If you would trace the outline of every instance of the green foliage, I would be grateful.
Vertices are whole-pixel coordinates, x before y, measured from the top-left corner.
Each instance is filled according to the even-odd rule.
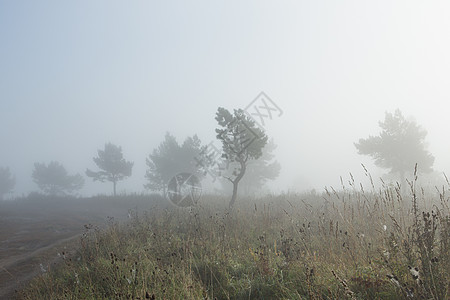
[[[198,177],[201,177],[201,173],[199,172],[199,168],[194,159],[202,150],[201,142],[197,135],[186,138],[184,142],[180,145],[176,140],[174,136],[169,133],[166,133],[164,141],[150,154],[146,160],[148,168],[144,177],[149,181],[145,186],[146,188],[155,191],[165,191],[168,181],[174,176],[179,173],[187,173],[194,174]]]
[[[222,148],[226,158],[230,162],[237,162],[246,161],[250,159],[258,159],[262,154],[262,148],[266,145],[268,138],[264,131],[257,126],[253,119],[248,116],[242,109],[234,110],[233,114],[224,108],[219,107],[215,118],[220,128],[216,129],[217,137],[222,143]]]
[[[15,185],[15,179],[11,174],[9,168],[6,168],[0,167],[0,200],[2,200],[4,195],[10,192],[11,192]]]
[[[105,150],[98,150],[98,157],[92,158],[100,170],[100,171],[95,172],[88,169],[86,171],[86,176],[93,178],[94,181],[98,180],[102,182],[109,181],[113,183],[113,192],[116,196],[116,186],[117,182],[122,180],[130,176],[132,172],[133,162],[127,161],[123,158],[122,148],[111,143],[106,143],[104,149]]]
[[[44,193],[51,195],[57,195],[61,196],[63,195],[70,194],[82,188],[84,184],[84,178],[79,174],[69,175],[63,165],[56,161],[52,161],[47,165],[44,163],[35,163],[34,168],[32,174],[33,180]]]
[[[382,130],[379,136],[370,136],[366,139],[361,139],[355,145],[359,154],[371,156],[374,160],[376,165],[382,168],[390,169],[390,173],[399,175],[403,179],[405,172],[412,169],[416,163],[419,165],[419,170],[424,173],[431,172],[434,161],[434,157],[425,149],[425,143],[426,131],[417,125],[415,121],[405,119],[398,108],[394,114],[390,113],[386,113],[384,122],[378,122]]]

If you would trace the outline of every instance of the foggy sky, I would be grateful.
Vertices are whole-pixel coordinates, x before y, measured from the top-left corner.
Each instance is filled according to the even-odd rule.
[[[285,113],[266,124],[267,132],[278,146],[277,157],[282,167],[280,177],[272,186],[275,191],[300,190],[339,184],[339,176],[346,178],[351,171],[359,181],[364,180],[360,163],[364,163],[376,177],[384,172],[374,166],[369,158],[358,155],[353,143],[360,139],[379,133],[378,121],[383,120],[385,111],[401,110],[405,116],[411,116],[428,131],[429,150],[436,157],[435,170],[450,172],[448,102],[450,98],[450,3],[445,1],[256,1],[4,1],[0,1],[0,166],[9,166],[17,181],[14,196],[39,190],[30,177],[34,162],[60,161],[71,173],[84,174],[86,168],[96,169],[92,159],[107,141],[122,146],[125,158],[134,161],[133,176],[118,184],[118,192],[144,192],[145,159],[169,131],[181,142],[189,135],[197,134],[205,145],[215,139],[215,112],[219,106],[229,109],[244,108],[263,90]],[[81,194],[112,193],[112,184],[93,182],[87,177]]]

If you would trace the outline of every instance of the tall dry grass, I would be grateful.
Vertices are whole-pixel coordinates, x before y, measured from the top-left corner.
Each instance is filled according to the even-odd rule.
[[[417,176],[405,187],[384,184],[378,190],[372,185],[367,192],[352,179],[339,189],[327,188],[324,193],[269,195],[263,198],[240,199],[233,211],[227,211],[227,199],[205,196],[197,207],[190,209],[173,207],[133,213],[128,223],[119,223],[111,219],[107,230],[88,226],[75,253],[62,257],[60,265],[36,278],[28,287],[16,296],[21,299],[334,299],[450,299],[450,233],[449,186],[429,193],[417,186]]]

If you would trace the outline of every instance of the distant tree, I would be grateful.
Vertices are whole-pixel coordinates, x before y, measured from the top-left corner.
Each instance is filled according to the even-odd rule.
[[[187,137],[184,142],[180,145],[174,136],[169,133],[166,133],[164,141],[146,158],[146,163],[148,168],[144,177],[149,181],[144,186],[148,189],[155,191],[161,191],[165,193],[169,180],[179,173],[188,173],[196,175],[198,177],[202,177],[202,175],[199,171],[200,167],[196,164],[195,157],[201,152],[202,148],[200,139],[195,135],[192,137]]]
[[[267,143],[262,150],[262,156],[258,159],[249,161],[247,165],[246,176],[244,176],[239,184],[242,187],[241,190],[244,194],[249,195],[261,192],[265,190],[265,184],[270,180],[275,180],[279,175],[281,167],[278,161],[274,160],[274,156],[273,152],[276,148],[276,144],[274,142],[272,137]],[[234,170],[237,166],[238,162],[235,162],[230,164],[227,170],[224,171],[224,176],[228,177],[231,175],[229,170]],[[226,191],[229,186],[228,180],[221,176],[221,183]]]
[[[231,209],[236,201],[239,184],[246,173],[249,162],[260,158],[262,154],[262,150],[266,144],[268,139],[267,135],[256,124],[253,119],[246,114],[242,109],[234,110],[233,114],[224,108],[219,107],[215,118],[219,126],[216,130],[217,138],[222,144],[223,157],[232,167],[231,174],[223,176],[233,185],[232,196],[229,205]]]
[[[427,132],[423,129],[413,120],[408,120],[404,118],[400,110],[397,109],[394,114],[386,112],[384,121],[378,123],[382,130],[378,136],[370,136],[366,139],[360,139],[359,142],[354,144],[357,149],[359,154],[371,156],[374,160],[376,165],[382,168],[390,169],[390,174],[397,175],[403,183],[406,171],[412,170],[417,162],[420,172],[427,173],[431,172],[434,161],[434,157],[426,150],[425,139]]]
[[[12,191],[15,185],[15,179],[11,174],[9,168],[5,167],[7,168],[0,167],[0,200],[2,200],[4,195]]]
[[[89,169],[86,170],[86,176],[93,178],[94,181],[100,181],[102,182],[109,181],[113,183],[113,193],[116,197],[116,188],[117,182],[131,176],[132,172],[133,162],[127,161],[123,158],[122,148],[111,143],[106,143],[104,149],[105,150],[98,150],[98,157],[94,157],[93,159],[97,166],[101,170],[97,172],[92,171]]]
[[[35,163],[32,175],[33,180],[44,193],[51,195],[58,195],[60,196],[70,194],[82,188],[84,184],[84,178],[79,174],[69,175],[63,165],[56,161],[52,161],[47,165],[44,163]]]

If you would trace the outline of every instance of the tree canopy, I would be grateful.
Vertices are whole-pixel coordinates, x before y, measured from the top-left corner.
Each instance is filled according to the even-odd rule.
[[[84,184],[84,178],[79,174],[69,175],[63,165],[56,161],[52,161],[47,165],[44,163],[35,163],[32,175],[33,180],[43,192],[50,195],[54,195],[63,196],[74,192],[82,188]]]
[[[215,118],[219,126],[216,130],[217,138],[222,144],[223,158],[228,162],[232,168],[229,176],[224,176],[233,186],[233,190],[232,197],[229,204],[230,208],[232,208],[237,197],[238,187],[239,183],[246,173],[248,163],[261,157],[263,149],[267,142],[268,138],[264,131],[257,126],[253,119],[246,114],[242,109],[235,110],[232,114],[226,108],[219,107]]]
[[[164,141],[146,158],[146,163],[148,168],[144,177],[149,181],[145,186],[146,188],[155,191],[161,191],[165,192],[169,180],[179,173],[187,173],[194,174],[198,177],[202,176],[199,171],[199,167],[196,163],[194,159],[201,151],[202,148],[200,139],[195,135],[191,137],[187,137],[181,145],[177,141],[175,137],[169,133],[166,133]]]
[[[385,120],[379,123],[382,132],[377,136],[370,136],[366,139],[360,139],[359,142],[354,144],[357,149],[359,154],[371,156],[373,158],[376,165],[382,168],[389,169],[391,174],[397,174],[403,182],[406,171],[413,170],[416,162],[420,171],[426,173],[431,172],[434,161],[434,158],[426,149],[425,139],[427,132],[413,120],[408,120],[404,118],[400,110],[397,109],[394,114],[386,112],[385,116]]]
[[[86,170],[86,176],[93,178],[94,181],[100,181],[102,182],[109,181],[113,183],[113,193],[116,197],[116,188],[117,182],[122,180],[130,176],[132,172],[133,162],[127,161],[123,158],[122,148],[111,143],[106,143],[103,150],[98,150],[98,156],[93,158],[94,162],[101,171],[94,172],[89,169]]]
[[[15,179],[11,174],[9,168],[5,167],[0,167],[0,200],[2,200],[4,195],[12,191],[15,185]]]

